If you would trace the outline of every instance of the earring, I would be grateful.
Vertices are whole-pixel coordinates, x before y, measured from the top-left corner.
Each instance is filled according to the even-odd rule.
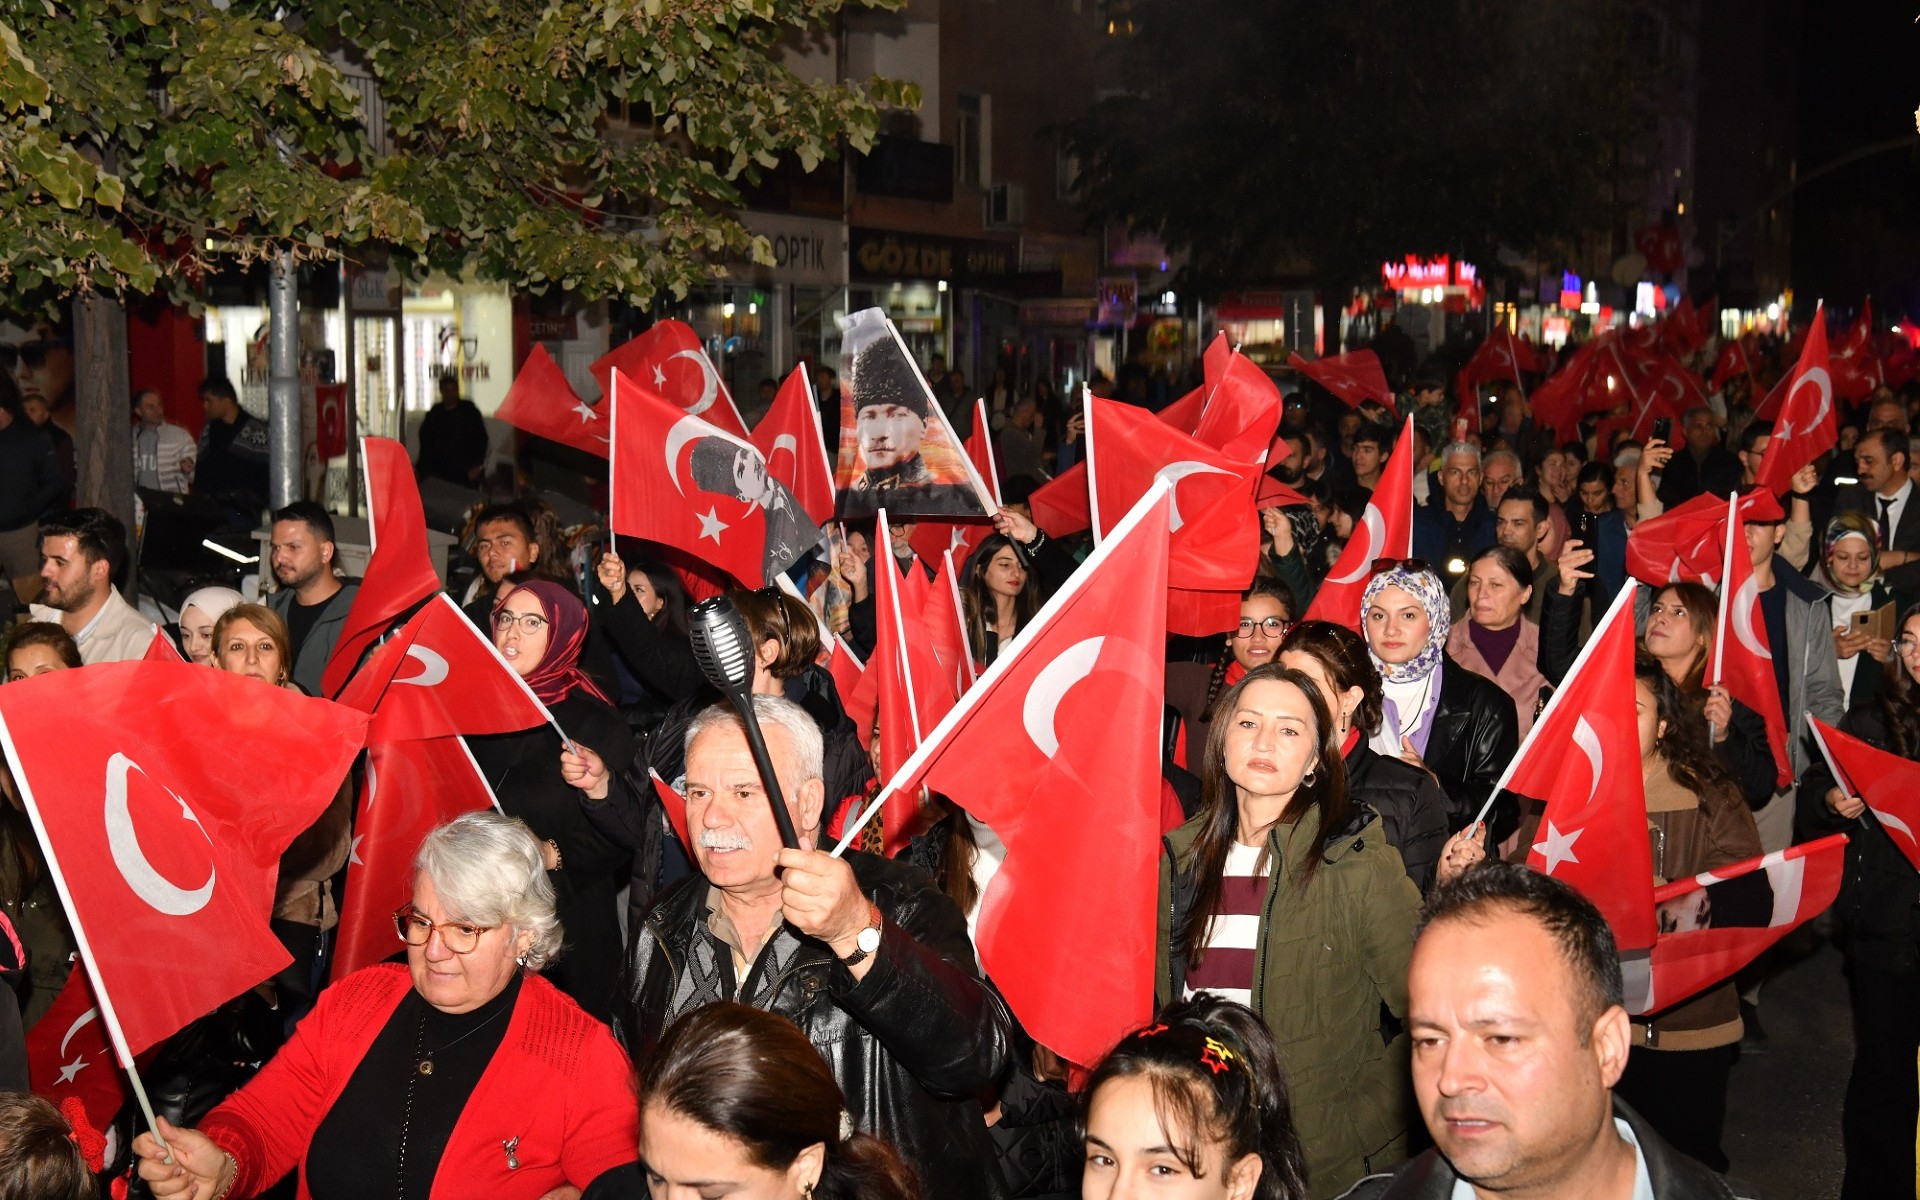
[[[1315,784],[1317,777],[1315,769],[1311,768],[1301,777],[1301,786],[1311,787]]]
[[[811,1183],[807,1183],[802,1185],[802,1200],[813,1200],[815,1184]]]
[[[523,968],[526,967],[528,960],[528,956],[524,954],[517,956],[516,961],[517,965]]]

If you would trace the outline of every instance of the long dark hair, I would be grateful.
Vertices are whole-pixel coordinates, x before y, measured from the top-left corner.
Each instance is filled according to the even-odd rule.
[[[980,891],[972,873],[978,858],[978,845],[968,815],[948,798],[938,793],[931,793],[933,806],[945,815],[937,827],[939,834],[940,864],[935,883],[959,908],[963,915],[971,915],[980,898]]]
[[[1347,825],[1350,807],[1340,740],[1315,682],[1303,672],[1269,664],[1252,671],[1222,696],[1216,711],[1232,713],[1247,687],[1269,680],[1294,686],[1307,699],[1314,716],[1318,745],[1317,761],[1310,767],[1311,783],[1303,778],[1280,817],[1280,823],[1297,826],[1317,812],[1318,825],[1297,885],[1303,891],[1312,880],[1330,839]],[[1196,890],[1192,906],[1174,937],[1191,970],[1198,967],[1205,957],[1208,932],[1219,905],[1226,857],[1239,834],[1236,787],[1226,772],[1225,743],[1231,720],[1212,721],[1198,773],[1201,781],[1200,811],[1203,822],[1195,847],[1194,870]]]
[[[1223,1171],[1248,1154],[1258,1154],[1262,1167],[1252,1200],[1305,1200],[1308,1194],[1303,1150],[1294,1124],[1289,1089],[1271,1033],[1251,1008],[1204,993],[1162,1009],[1153,1023],[1123,1038],[1091,1076],[1082,1113],[1087,1112],[1104,1085],[1117,1079],[1144,1078],[1150,1082],[1157,1117],[1173,1153],[1197,1179],[1201,1174],[1200,1150],[1206,1140],[1224,1145]]]
[[[1014,599],[1016,631],[1025,628],[1042,604],[1034,565],[1022,547],[1005,535],[994,533],[984,538],[964,564],[960,588],[970,647],[976,658],[983,657],[987,631],[997,612],[996,601],[984,578],[986,569],[1001,548],[1011,548],[1025,572],[1025,583],[1019,595]]]
[[[1272,599],[1282,607],[1291,621],[1300,610],[1290,587],[1281,580],[1264,576],[1256,576],[1250,587],[1241,594],[1242,603],[1258,596]],[[1230,630],[1226,635],[1211,676],[1202,718],[1202,722],[1211,722],[1216,701],[1224,687],[1226,674],[1234,660],[1233,651],[1234,632]]]
[[[1911,759],[1920,758],[1920,686],[1916,683],[1898,652],[1890,655],[1885,665],[1884,685],[1876,692],[1876,702],[1880,709],[1892,749],[1901,756]],[[1895,640],[1903,636],[1908,620],[1920,615],[1920,602],[1909,606],[1902,612],[1896,625]]]
[[[1658,738],[1657,747],[1672,781],[1698,796],[1703,796],[1712,788],[1738,787],[1738,783],[1712,749],[1707,725],[1700,707],[1691,703],[1672,680],[1659,660],[1644,652],[1635,655],[1635,681],[1647,685],[1654,696],[1657,719],[1666,723],[1666,731]]]
[[[1684,679],[1678,683],[1682,693],[1704,704],[1705,676],[1706,664],[1712,656],[1719,599],[1713,591],[1695,581],[1680,581],[1666,584],[1656,589],[1653,598],[1656,602],[1661,594],[1671,592],[1685,610],[1694,636],[1699,643],[1697,654]]]
[[[640,1074],[642,1105],[655,1104],[742,1144],[756,1166],[785,1171],[803,1151],[817,1143],[825,1147],[823,1171],[813,1194],[817,1200],[911,1200],[919,1193],[914,1175],[887,1143],[860,1131],[841,1137],[842,1091],[809,1038],[786,1018],[737,1003],[721,1002],[690,1011],[668,1028]]]
[[[656,596],[660,597],[663,607],[650,619],[657,628],[680,638],[688,637],[690,629],[686,591],[680,579],[665,563],[650,558],[627,562],[628,574],[637,571],[644,574]]]
[[[1368,738],[1380,728],[1384,711],[1381,675],[1372,664],[1365,639],[1350,628],[1326,621],[1308,621],[1293,626],[1280,648],[1280,653],[1299,652],[1315,658],[1338,692],[1356,687],[1362,690],[1362,698],[1354,713],[1353,726]]]

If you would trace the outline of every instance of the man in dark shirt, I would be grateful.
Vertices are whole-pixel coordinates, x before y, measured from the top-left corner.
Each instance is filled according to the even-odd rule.
[[[1657,495],[1666,509],[1671,509],[1704,493],[1723,497],[1740,486],[1741,465],[1738,459],[1722,445],[1712,410],[1703,405],[1687,410],[1682,420],[1684,447],[1676,447],[1676,452],[1663,470]]]
[[[266,503],[269,489],[269,439],[266,425],[241,409],[233,384],[223,377],[212,377],[201,385],[200,394],[206,416],[195,461],[194,492],[218,501],[234,513],[235,523],[250,529]]]
[[[335,574],[336,545],[332,519],[319,504],[300,500],[273,513],[270,566],[280,590],[270,596],[268,603],[288,624],[293,660],[291,674],[294,681],[311,694],[321,694],[322,677],[357,591],[357,583],[344,581]]]
[[[458,377],[450,374],[439,378],[439,402],[423,416],[418,435],[419,455],[415,465],[417,473],[421,478],[435,478],[463,487],[471,487],[480,479],[485,467],[489,441],[483,417],[473,403],[460,397]]]

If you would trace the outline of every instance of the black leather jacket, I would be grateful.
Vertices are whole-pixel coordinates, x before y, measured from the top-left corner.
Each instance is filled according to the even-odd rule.
[[[922,871],[907,864],[851,851],[846,856],[864,893],[883,915],[882,937],[874,964],[858,983],[825,944],[784,930],[761,949],[756,971],[783,935],[800,943],[779,977],[756,993],[759,1006],[788,1017],[805,1032],[833,1070],[856,1126],[890,1141],[919,1174],[925,1200],[1000,1200],[1005,1194],[979,1098],[1003,1076],[1010,1062],[1010,1018],[1003,1004],[980,979],[962,914]],[[661,1036],[675,991],[684,984],[696,938],[712,938],[707,925],[708,881],[696,873],[656,897],[634,935],[614,1012],[613,1031],[637,1062],[644,1061]],[[731,967],[721,970],[721,985],[732,999]],[[715,944],[720,963],[730,964],[728,947]]]
[[[1465,668],[1448,656],[1443,659],[1442,684],[1424,760],[1447,794],[1449,803],[1448,830],[1456,832],[1471,822],[1518,750],[1517,720],[1512,698],[1494,682]],[[1518,803],[1510,792],[1502,794],[1488,816],[1495,844],[1519,827]]]
[[[1673,1148],[1642,1118],[1617,1097],[1613,1101],[1615,1115],[1628,1121],[1645,1160],[1655,1200],[1735,1200],[1735,1194],[1721,1177]],[[1450,1200],[1459,1177],[1437,1149],[1430,1148],[1390,1175],[1377,1175],[1361,1180],[1338,1200]]]
[[[1374,751],[1365,737],[1360,737],[1345,757],[1349,795],[1355,803],[1367,806],[1379,814],[1385,839],[1400,853],[1406,873],[1423,894],[1431,888],[1448,834],[1449,804],[1445,793],[1433,777],[1398,759],[1390,759]]]

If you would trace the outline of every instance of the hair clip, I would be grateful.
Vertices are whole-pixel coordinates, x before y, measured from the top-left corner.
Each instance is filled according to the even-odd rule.
[[[1201,1057],[1201,1063],[1209,1068],[1216,1075],[1226,1071],[1236,1062],[1244,1065],[1244,1061],[1238,1053],[1221,1041],[1209,1036],[1205,1038],[1205,1044]]]
[[[1162,1024],[1155,1024],[1139,1030],[1132,1036],[1137,1039],[1145,1039],[1167,1031],[1169,1026]]]

